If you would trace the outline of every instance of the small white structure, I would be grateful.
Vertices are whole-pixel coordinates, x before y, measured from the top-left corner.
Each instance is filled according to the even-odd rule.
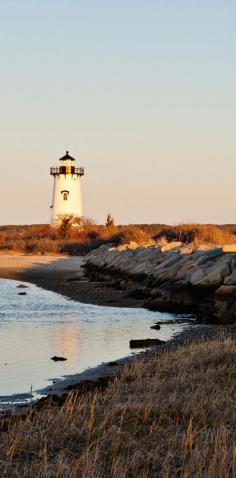
[[[82,205],[81,196],[80,179],[84,174],[84,168],[75,166],[75,159],[69,155],[67,150],[65,156],[59,159],[59,167],[50,167],[50,173],[54,178],[53,199],[51,209],[51,225],[54,227],[58,225],[63,216],[72,215],[76,217],[82,217]]]

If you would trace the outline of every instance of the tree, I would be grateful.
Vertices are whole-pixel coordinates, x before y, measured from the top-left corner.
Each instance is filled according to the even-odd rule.
[[[77,227],[82,230],[86,230],[89,229],[94,226],[94,222],[91,218],[87,218],[83,216],[79,217],[74,217],[73,222],[73,226]]]
[[[68,239],[70,236],[72,230],[74,218],[73,215],[62,215],[60,218],[60,223],[57,229],[58,237],[61,239]]]
[[[106,219],[106,226],[110,232],[113,228],[114,229],[115,224],[114,219],[111,215],[109,212]]]
[[[88,231],[94,224],[95,223],[91,220],[93,219],[85,218],[84,216],[78,217],[80,216],[68,215],[59,215],[58,218],[57,236],[59,239],[63,239],[65,240],[75,236],[75,232],[81,233],[83,231]]]

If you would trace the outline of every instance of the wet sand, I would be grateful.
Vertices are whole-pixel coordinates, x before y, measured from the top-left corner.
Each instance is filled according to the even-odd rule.
[[[92,282],[87,280],[83,272],[83,268],[84,258],[79,256],[45,255],[28,255],[20,254],[0,254],[0,278],[12,279],[30,282],[39,286],[47,290],[53,291],[79,302],[103,306],[124,307],[142,307],[145,301],[127,297],[125,291],[117,290],[102,282]]]

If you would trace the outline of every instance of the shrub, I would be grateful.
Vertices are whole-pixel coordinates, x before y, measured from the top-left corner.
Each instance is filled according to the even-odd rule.
[[[180,241],[184,243],[193,243],[197,246],[203,244],[218,244],[216,245],[231,244],[236,242],[236,238],[235,235],[222,228],[218,226],[212,225],[190,224],[181,224],[176,226],[163,228],[157,236],[155,236],[155,239],[158,240],[166,238],[168,242],[175,241]]]
[[[141,228],[136,226],[131,226],[129,227],[124,229],[117,233],[111,237],[111,242],[113,242],[119,245],[126,244],[127,244],[133,241],[140,245],[145,243],[149,241],[150,240],[150,236]]]
[[[114,231],[115,225],[114,219],[109,212],[106,219],[106,226],[109,232],[110,232]]]
[[[60,218],[60,224],[57,228],[56,230],[57,232],[57,238],[60,239],[67,239],[70,237],[73,225],[73,219],[74,219],[72,215],[65,215]]]

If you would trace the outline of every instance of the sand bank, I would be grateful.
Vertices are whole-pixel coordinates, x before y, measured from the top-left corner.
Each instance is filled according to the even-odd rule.
[[[0,278],[4,278],[30,282],[48,290],[54,291],[74,300],[97,305],[119,307],[143,307],[144,300],[139,300],[127,297],[125,291],[119,291],[100,281],[89,281],[84,275],[83,268],[84,258],[79,256],[45,255],[28,255],[27,254],[0,254]]]

